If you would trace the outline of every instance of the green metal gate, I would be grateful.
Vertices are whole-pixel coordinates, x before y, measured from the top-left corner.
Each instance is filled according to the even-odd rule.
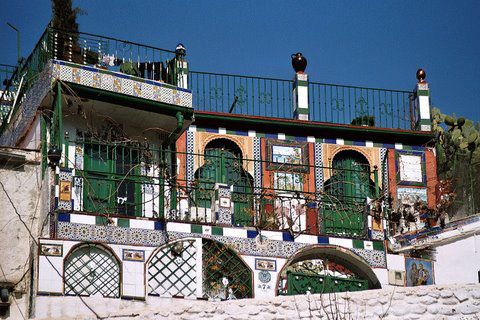
[[[304,294],[308,292],[313,293],[324,293],[361,291],[368,289],[368,281],[366,280],[337,277],[328,275],[311,275],[299,272],[293,272],[287,271],[287,283],[288,287],[287,291],[287,295],[291,295]]]

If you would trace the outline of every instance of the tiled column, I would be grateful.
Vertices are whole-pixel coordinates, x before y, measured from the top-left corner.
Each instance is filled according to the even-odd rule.
[[[177,86],[181,88],[188,89],[188,62],[180,59],[176,61],[177,65],[177,72],[178,70],[177,77]]]
[[[420,129],[422,131],[432,131],[432,126],[430,110],[429,87],[428,83],[424,80],[425,78],[425,73],[421,68],[417,73],[418,82],[415,89],[415,104],[417,109],[419,113],[417,117],[416,130]]]
[[[293,109],[294,119],[301,120],[309,120],[308,94],[308,75],[304,73],[296,73],[294,78],[293,89]]]
[[[233,205],[231,198],[231,191],[227,184],[215,183],[215,193],[214,198],[211,205],[212,212],[215,212],[215,220],[218,225],[225,225],[230,226],[232,225]]]

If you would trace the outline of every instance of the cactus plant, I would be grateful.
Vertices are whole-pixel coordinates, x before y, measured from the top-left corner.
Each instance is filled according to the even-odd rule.
[[[480,121],[476,124],[472,121],[465,118],[442,114],[439,109],[433,107],[432,114],[432,121],[435,138],[437,155],[438,173],[440,179],[447,179],[452,181],[454,189],[458,196],[458,208],[449,208],[449,216],[456,215],[456,211],[463,205],[467,215],[480,211],[480,194],[475,188],[480,182]]]

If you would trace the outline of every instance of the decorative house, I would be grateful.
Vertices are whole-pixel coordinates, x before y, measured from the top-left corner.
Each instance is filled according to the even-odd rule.
[[[150,300],[171,297],[207,299],[235,299],[297,294],[367,290],[406,283],[405,273],[413,262],[393,251],[401,248],[395,237],[425,227],[425,221],[412,208],[420,201],[429,208],[435,208],[437,181],[431,129],[429,90],[423,70],[417,73],[418,83],[413,91],[384,90],[310,82],[305,70],[307,61],[300,53],[291,57],[295,72],[292,81],[191,71],[182,45],[171,51],[95,35],[80,33],[71,34],[48,27],[29,57],[14,73],[1,98],[3,111],[0,145],[39,150],[46,205],[38,220],[46,222],[34,238],[39,251],[33,254],[32,297],[43,297],[42,304],[60,303],[53,296],[95,296],[106,298]],[[421,264],[424,277],[410,278],[411,285],[434,283],[432,261]]]

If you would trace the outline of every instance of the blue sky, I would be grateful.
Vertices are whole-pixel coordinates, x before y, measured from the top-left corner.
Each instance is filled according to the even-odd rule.
[[[191,70],[291,79],[293,75],[290,57],[292,53],[301,51],[308,59],[307,71],[311,81],[391,89],[410,90],[416,85],[415,72],[420,66],[426,70],[431,89],[432,105],[437,106],[445,113],[455,113],[480,122],[480,32],[480,1],[241,1],[128,1],[124,0],[108,1],[83,0],[73,2],[88,13],[79,17],[80,30],[151,45],[172,50],[179,41],[186,46]],[[51,17],[51,3],[46,0],[24,1],[5,1],[0,12],[0,37],[3,47],[0,53],[0,63],[16,64],[16,33],[6,25],[7,20],[21,30],[21,55],[26,57],[32,49]]]

